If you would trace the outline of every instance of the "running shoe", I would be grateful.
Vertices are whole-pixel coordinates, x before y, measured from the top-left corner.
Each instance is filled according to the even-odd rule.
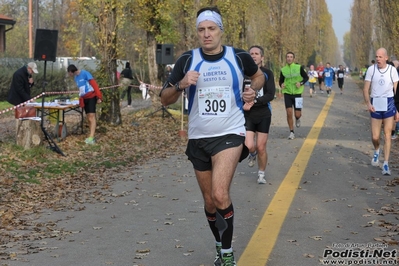
[[[221,256],[221,252],[222,246],[218,244],[216,244],[216,254],[214,262],[214,266],[220,266],[222,265]]]
[[[320,90],[322,95],[323,93],[324,95],[324,91],[322,90]]]
[[[95,139],[92,137],[88,137],[90,138],[86,138],[85,141],[86,144],[91,144],[91,145],[95,144]]]
[[[383,170],[382,169],[382,174],[385,175],[390,176],[391,174],[391,172],[388,165],[386,164],[384,164],[382,168]]]
[[[394,140],[397,138],[397,133],[396,135],[395,133],[391,135],[391,139]]]
[[[294,132],[290,132],[290,136],[289,134],[288,139],[293,140],[291,139],[295,139],[295,135]]]
[[[298,129],[301,125],[301,123],[300,119],[296,119],[296,126]]]
[[[372,157],[371,164],[373,166],[379,166],[379,153],[375,152],[374,151],[373,159]]]
[[[222,256],[222,264],[220,265],[225,266],[237,266],[235,260],[234,261],[234,256],[233,252],[226,252],[228,253],[223,253]]]
[[[266,184],[266,182],[265,175],[263,174],[258,174],[258,181],[257,179],[258,184]]]
[[[254,166],[256,161],[257,151],[254,152],[256,153],[250,153],[248,159],[248,165],[249,167],[253,167]]]

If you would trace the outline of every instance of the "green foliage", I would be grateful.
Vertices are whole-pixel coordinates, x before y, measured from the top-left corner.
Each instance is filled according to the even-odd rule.
[[[13,73],[10,68],[0,65],[0,101],[4,101],[8,98],[7,97],[11,82]]]
[[[345,33],[343,40],[344,38],[343,51],[344,53],[343,58],[346,66],[352,67],[351,62],[352,64],[352,57],[350,52],[351,42],[350,34],[349,32]]]
[[[5,101],[0,101],[0,110],[3,110],[11,107],[14,106]]]
[[[27,59],[23,60],[7,60],[1,61],[0,66],[0,101],[6,101],[8,93],[14,72],[25,64],[31,61]],[[46,85],[45,90],[48,92],[60,92],[69,90],[68,86],[66,82],[66,74],[65,70],[55,70],[51,68],[51,64],[48,63],[46,73]],[[33,76],[35,84],[31,90],[31,96],[34,97],[42,93],[44,81],[44,65],[38,62],[37,62],[39,73]]]
[[[2,144],[4,149],[12,150],[18,160],[9,160],[9,158],[0,156],[0,161],[1,159],[8,172],[24,182],[35,183],[40,183],[39,179],[42,177],[49,178],[55,177],[66,174],[71,175],[88,166],[91,162],[75,161],[66,161],[61,158],[52,158],[49,161],[49,149],[44,146],[40,146],[25,150],[20,146],[10,143],[6,144]],[[35,162],[35,166],[28,167],[24,165],[30,164],[33,159]]]
[[[350,41],[351,47],[352,66],[358,66],[356,67],[367,65],[369,62],[369,54],[371,49],[372,37],[370,29],[372,28],[371,17],[372,18],[370,1],[354,0],[354,3],[352,7],[351,30],[351,37]]]
[[[59,29],[58,53],[63,56],[94,56],[103,61],[104,80],[97,75],[101,80],[101,86],[108,86],[116,83],[114,63],[114,59],[124,59],[130,61],[140,79],[155,85],[159,85],[158,74],[158,67],[155,61],[155,44],[160,43],[173,43],[176,59],[182,52],[198,46],[195,25],[196,11],[203,6],[217,5],[221,11],[225,30],[223,43],[245,49],[254,44],[262,45],[265,49],[266,65],[272,68],[277,78],[281,66],[285,64],[285,53],[289,50],[296,52],[298,63],[329,61],[334,64],[339,52],[338,42],[332,28],[332,20],[324,0],[247,0],[243,1],[223,0],[201,0],[197,1],[185,0],[128,0],[124,1],[108,0],[44,0],[39,2],[43,12],[41,19],[46,27]],[[17,54],[17,50],[26,54],[27,16],[26,1],[20,0],[12,1],[0,0],[0,12],[15,18],[18,22],[14,29],[7,33],[8,51]]]
[[[388,51],[394,55],[399,56],[399,45],[397,41],[399,37],[399,1],[383,0],[379,0],[377,1],[373,1],[372,5],[374,23],[373,25],[375,36],[373,36],[373,46],[374,50],[384,46]]]

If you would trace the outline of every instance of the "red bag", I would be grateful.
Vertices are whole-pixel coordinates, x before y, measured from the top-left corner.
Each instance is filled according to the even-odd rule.
[[[15,117],[16,119],[30,117],[36,117],[36,108],[33,106],[23,106],[21,107],[17,107],[15,110]]]

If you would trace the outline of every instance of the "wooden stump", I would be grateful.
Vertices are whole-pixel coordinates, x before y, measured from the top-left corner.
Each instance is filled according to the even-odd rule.
[[[35,120],[30,120],[28,119],[24,120],[20,120],[18,119],[16,123],[17,123],[16,128],[16,144],[24,147],[24,149],[29,149],[36,146],[43,145],[44,135],[40,125],[41,121]]]

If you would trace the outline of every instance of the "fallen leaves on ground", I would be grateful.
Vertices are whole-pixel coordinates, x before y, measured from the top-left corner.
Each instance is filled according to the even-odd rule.
[[[388,193],[388,196],[394,198],[392,203],[384,203],[379,209],[369,208],[366,211],[372,215],[363,215],[365,217],[376,216],[380,217],[381,216],[385,219],[380,219],[369,221],[367,225],[363,225],[363,227],[370,227],[374,226],[379,227],[381,232],[379,236],[374,238],[375,241],[383,243],[389,245],[399,245],[399,227],[398,218],[399,210],[398,193],[397,189],[399,188],[399,177],[395,174],[399,168],[399,163],[397,159],[399,156],[399,141],[392,141],[391,155],[392,161],[390,162],[390,166],[393,170],[393,176],[382,179],[381,187],[385,189]]]
[[[25,151],[16,151],[11,144],[0,142],[0,256],[4,259],[11,259],[12,253],[4,252],[22,240],[38,240],[50,237],[63,238],[71,233],[57,228],[56,222],[39,222],[40,215],[44,209],[60,210],[71,209],[80,211],[84,210],[83,203],[92,202],[100,202],[105,200],[104,193],[110,193],[110,188],[114,181],[123,178],[125,173],[154,158],[163,158],[178,153],[183,153],[187,140],[178,136],[180,123],[168,117],[162,118],[162,113],[146,117],[151,110],[144,109],[134,112],[128,112],[122,113],[123,124],[116,126],[109,125],[99,122],[97,126],[96,135],[97,144],[88,146],[84,142],[86,135],[69,135],[65,140],[55,143],[66,156],[61,155],[48,149],[39,156],[26,159],[22,159]],[[69,172],[68,165],[75,170]],[[52,168],[52,171],[42,170]],[[36,173],[33,179],[31,173]],[[17,171],[10,171],[11,167]],[[85,132],[89,130],[86,125]],[[34,248],[34,253],[39,250]],[[98,230],[101,228],[92,228]]]

